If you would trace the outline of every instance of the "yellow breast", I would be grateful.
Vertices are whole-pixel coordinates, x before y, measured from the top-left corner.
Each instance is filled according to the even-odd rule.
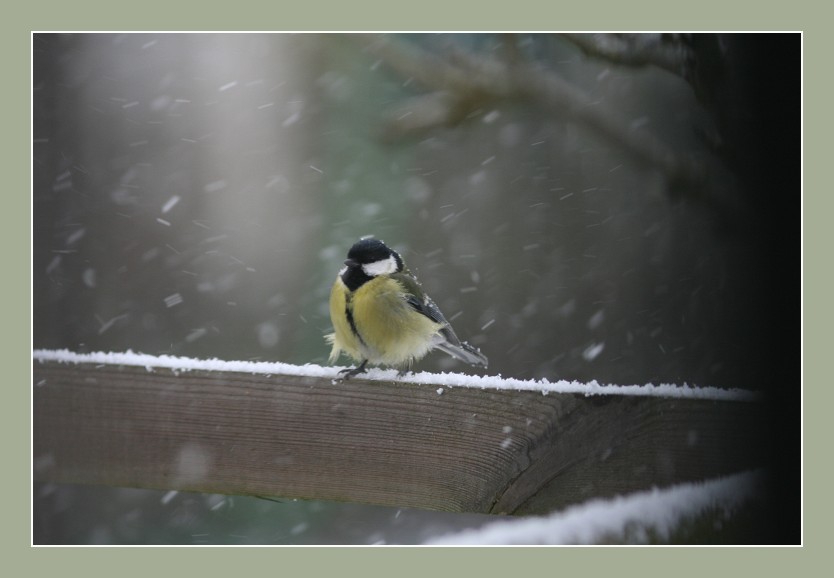
[[[435,337],[442,326],[414,310],[406,301],[404,289],[397,281],[385,276],[379,276],[369,281],[352,293],[347,291],[339,278],[334,285],[330,299],[330,310],[335,332],[332,337],[331,363],[343,351],[359,362],[366,359],[373,364],[401,366],[421,358],[432,349]]]

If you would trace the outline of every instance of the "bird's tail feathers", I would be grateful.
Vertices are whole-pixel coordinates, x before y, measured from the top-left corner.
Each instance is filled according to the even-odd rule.
[[[487,357],[480,352],[480,350],[465,342],[460,342],[457,344],[453,344],[447,341],[443,341],[434,346],[453,357],[471,365],[480,365],[487,367],[488,361]]]

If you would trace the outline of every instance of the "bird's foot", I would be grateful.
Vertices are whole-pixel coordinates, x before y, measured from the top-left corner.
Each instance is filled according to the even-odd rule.
[[[357,367],[344,369],[339,371],[339,380],[347,380],[357,375],[365,372],[368,361],[364,359]]]

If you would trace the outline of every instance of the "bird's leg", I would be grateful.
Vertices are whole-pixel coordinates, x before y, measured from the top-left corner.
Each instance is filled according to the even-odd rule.
[[[404,377],[409,374],[412,373],[412,369],[413,360],[409,360],[405,366],[398,370],[397,377],[400,378]]]
[[[369,360],[365,359],[356,367],[351,369],[345,369],[340,371],[339,373],[342,377],[342,379],[346,380],[351,378],[366,371],[366,366]]]

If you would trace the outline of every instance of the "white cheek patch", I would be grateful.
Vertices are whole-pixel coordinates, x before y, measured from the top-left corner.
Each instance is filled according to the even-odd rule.
[[[397,271],[397,262],[392,254],[388,258],[363,265],[362,268],[366,275],[373,277],[380,275],[393,273]]]

